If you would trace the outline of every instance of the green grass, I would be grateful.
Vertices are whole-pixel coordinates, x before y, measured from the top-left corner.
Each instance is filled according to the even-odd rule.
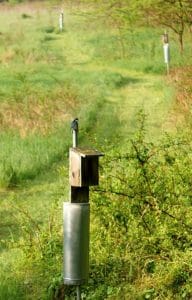
[[[0,127],[0,178],[1,200],[0,211],[1,215],[0,224],[1,245],[0,270],[2,284],[0,288],[0,299],[49,299],[52,291],[58,287],[62,270],[62,201],[68,199],[68,149],[71,144],[70,122],[72,118],[78,116],[80,120],[80,143],[106,151],[113,149],[118,145],[122,149],[127,147],[127,141],[133,137],[139,126],[137,120],[139,111],[143,110],[147,117],[147,141],[157,141],[164,132],[174,130],[175,126],[170,120],[170,115],[174,101],[174,89],[165,75],[165,67],[162,56],[161,29],[156,30],[148,28],[137,29],[133,32],[123,32],[124,44],[124,51],[117,31],[112,27],[104,25],[100,20],[93,20],[80,15],[77,9],[73,15],[69,9],[65,8],[65,31],[59,34],[57,10],[47,4],[28,4],[1,10],[0,15]],[[102,299],[103,295],[111,299],[116,299],[112,295],[121,295],[117,287],[109,287],[106,292],[106,283],[100,283],[94,292],[94,279],[92,279],[90,290],[85,288],[85,293],[94,299]],[[171,34],[171,66],[178,66],[190,61],[191,45],[187,42],[186,53],[183,57],[179,56],[177,44]],[[92,253],[92,267],[95,273],[105,272],[105,251],[109,251],[108,244],[96,259]],[[99,246],[101,236],[97,232],[97,221],[92,220],[93,238]],[[45,248],[39,250],[37,235]],[[118,275],[119,269],[113,264],[114,273]],[[126,294],[132,287],[128,285],[124,288]],[[53,226],[52,232],[49,225]]]

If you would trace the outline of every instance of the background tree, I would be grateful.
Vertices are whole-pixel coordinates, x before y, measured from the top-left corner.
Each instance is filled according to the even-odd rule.
[[[184,43],[183,39],[185,28],[191,24],[192,20],[192,1],[188,0],[166,0],[168,1],[160,0],[148,0],[143,2],[143,4],[140,3],[140,7],[137,8],[141,10],[143,17],[149,24],[157,26],[163,26],[170,29],[177,35],[180,47],[180,52],[182,53],[184,49]]]
[[[177,35],[180,48],[180,52],[182,53],[184,49],[184,43],[183,38],[185,30],[187,27],[191,29],[192,21],[192,0],[166,0],[168,1],[160,0],[140,0],[136,1],[132,0],[127,1],[123,0],[116,0],[104,1],[98,0],[94,2],[96,10],[97,8],[97,13],[113,21],[119,29],[125,28],[137,25],[137,26],[142,25],[162,26],[171,30]]]

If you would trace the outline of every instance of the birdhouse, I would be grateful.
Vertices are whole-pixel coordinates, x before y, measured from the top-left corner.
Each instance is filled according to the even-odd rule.
[[[86,187],[91,186],[98,185],[99,179],[99,157],[104,155],[103,154],[96,150],[84,148],[72,148],[70,149],[69,158],[69,175],[70,185],[73,187]]]
[[[165,44],[169,43],[169,37],[167,33],[165,32],[163,35],[162,40],[163,38],[163,43]]]

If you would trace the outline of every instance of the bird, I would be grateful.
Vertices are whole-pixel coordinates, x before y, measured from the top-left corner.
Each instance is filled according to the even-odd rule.
[[[78,132],[78,118],[75,118],[71,123],[71,129]]]

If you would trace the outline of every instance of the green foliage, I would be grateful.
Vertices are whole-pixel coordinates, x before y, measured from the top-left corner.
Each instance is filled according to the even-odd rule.
[[[23,0],[8,0],[9,3],[13,5],[18,4],[23,2]]]
[[[159,297],[163,299],[188,299],[192,296],[191,283],[191,235],[192,227],[191,218],[192,214],[191,207],[191,171],[188,167],[191,163],[191,138],[183,133],[173,137],[167,135],[159,144],[146,142],[145,115],[141,112],[138,132],[134,138],[122,148],[116,147],[110,150],[104,149],[106,153],[101,170],[101,185],[99,189],[93,189],[91,195],[91,212],[90,277],[88,285],[82,288],[82,299],[119,299],[123,296],[129,299],[155,299]],[[21,237],[13,243],[13,247],[18,247],[24,256],[22,267],[25,271],[23,281],[27,275],[31,277],[31,293],[35,294],[34,286],[41,286],[41,299],[59,299],[65,295],[66,299],[71,299],[75,294],[74,288],[63,287],[61,266],[62,256],[62,237],[61,224],[58,220],[58,214],[60,210],[59,202],[55,202],[50,208],[47,222],[37,223],[28,211],[19,206],[14,207],[17,213],[15,214],[21,233]],[[64,168],[60,168],[60,173],[64,177],[68,171]],[[38,285],[35,281],[38,276]]]
[[[26,299],[24,295],[23,297],[23,291],[21,287],[20,288],[18,282],[10,280],[8,282],[7,278],[6,280],[2,279],[1,281],[0,290],[0,300],[8,299],[11,300],[22,300]]]
[[[108,22],[113,24],[119,30],[123,56],[125,52],[123,48],[124,48],[123,40],[121,38],[121,33],[125,28],[127,31],[127,28],[132,29],[136,26],[136,27],[145,25],[156,26],[161,26],[166,29],[170,29],[178,38],[179,43],[180,47],[180,51],[183,52],[184,37],[184,33],[186,28],[190,28],[191,24],[192,5],[190,0],[173,0],[169,1],[155,0],[138,1],[112,0],[105,2],[100,0],[96,1],[92,1],[94,4],[95,12],[103,18],[104,14]],[[86,0],[83,1],[87,2]]]
[[[59,161],[64,158],[64,150],[68,144],[69,134],[67,138],[67,132],[63,129],[61,129],[57,131],[57,134],[54,132],[48,136],[30,136],[24,139],[23,139],[18,135],[14,135],[11,133],[5,133],[1,135],[4,145],[1,152],[1,160],[0,167],[1,171],[0,180],[0,187],[12,187],[21,184],[22,181],[25,180],[33,179],[43,171],[47,170],[55,163]],[[66,140],[63,139],[63,134],[66,132]],[[14,148],[14,151],[11,150]]]
[[[94,196],[92,204],[93,216],[100,231],[92,232],[93,238],[91,255],[98,264],[97,249],[100,249],[99,267],[101,272],[98,277],[95,270],[92,278],[102,278],[106,285],[117,286],[125,286],[131,283],[138,295],[143,295],[141,299],[153,299],[157,296],[163,299],[187,297],[183,299],[188,299],[192,296],[190,287],[192,269],[190,252],[192,227],[191,218],[191,171],[187,166],[191,165],[191,138],[184,136],[177,136],[177,139],[167,136],[159,146],[145,142],[145,128],[142,119],[139,132],[129,145],[125,145],[126,150],[114,149],[104,162],[102,175],[103,185]],[[142,276],[150,284],[149,289],[144,292],[138,284]],[[103,263],[104,269],[102,274],[101,260]],[[165,297],[164,290],[168,290]]]
[[[55,30],[54,26],[48,26],[44,28],[43,31],[44,31],[49,34],[49,33],[53,33]]]
[[[32,293],[32,299],[40,297],[43,299],[52,299],[52,294],[56,295],[59,291],[57,291],[62,279],[61,274],[61,267],[60,263],[62,259],[62,236],[61,223],[56,220],[58,212],[58,204],[56,200],[51,205],[49,212],[44,223],[42,224],[33,218],[28,210],[21,205],[14,205],[10,203],[12,206],[12,210],[13,216],[12,221],[16,221],[18,225],[20,237],[16,240],[11,240],[6,244],[10,248],[18,248],[19,252],[18,255],[22,258],[19,263],[22,270],[18,275],[15,281],[15,285],[19,284],[17,283],[18,278],[23,284],[20,283],[21,291],[17,290],[21,298],[19,299],[25,299],[25,283],[28,285],[28,293]],[[8,290],[3,284],[2,288],[2,292],[1,296],[5,295],[11,299],[11,294],[13,291],[14,286]],[[8,283],[5,279],[5,285]],[[41,293],[38,293],[40,289]]]
[[[31,16],[25,13],[22,13],[21,17],[24,19],[26,19],[31,18]]]
[[[1,169],[1,173],[0,184],[1,187],[13,187],[17,185],[18,181],[17,174],[11,165],[6,164],[4,160],[3,163],[3,165]]]
[[[3,190],[1,194],[0,219],[0,231],[2,238],[0,267],[2,275],[0,294],[1,299],[64,299],[71,299],[76,296],[73,288],[63,286],[62,271],[62,219],[61,214],[63,198],[68,199],[68,180],[67,161],[68,149],[71,144],[70,119],[77,115],[80,120],[80,143],[98,147],[106,154],[101,167],[101,187],[91,192],[92,207],[91,212],[90,275],[88,286],[82,287],[82,299],[192,299],[191,280],[191,202],[191,150],[190,126],[189,133],[166,136],[160,141],[161,130],[167,120],[166,115],[171,106],[172,91],[163,78],[164,66],[162,60],[161,29],[127,27],[125,10],[117,10],[115,5],[113,11],[116,20],[103,23],[89,13],[90,19],[80,15],[76,8],[72,17],[68,12],[65,31],[58,36],[54,10],[30,11],[31,19],[20,11],[12,13],[12,19],[2,14],[2,34],[0,34],[0,99],[1,103],[0,120],[1,125],[0,186]],[[181,65],[192,58],[190,41],[186,56],[179,58],[176,43],[171,43],[172,65]],[[142,106],[147,113],[147,119],[142,112],[137,123],[135,114]],[[118,21],[123,12],[124,16],[120,25]],[[107,6],[116,2],[101,2]],[[15,24],[14,32],[10,20]],[[52,171],[58,168],[59,173]],[[129,27],[133,20],[129,19]],[[158,138],[158,143],[153,142]]]

